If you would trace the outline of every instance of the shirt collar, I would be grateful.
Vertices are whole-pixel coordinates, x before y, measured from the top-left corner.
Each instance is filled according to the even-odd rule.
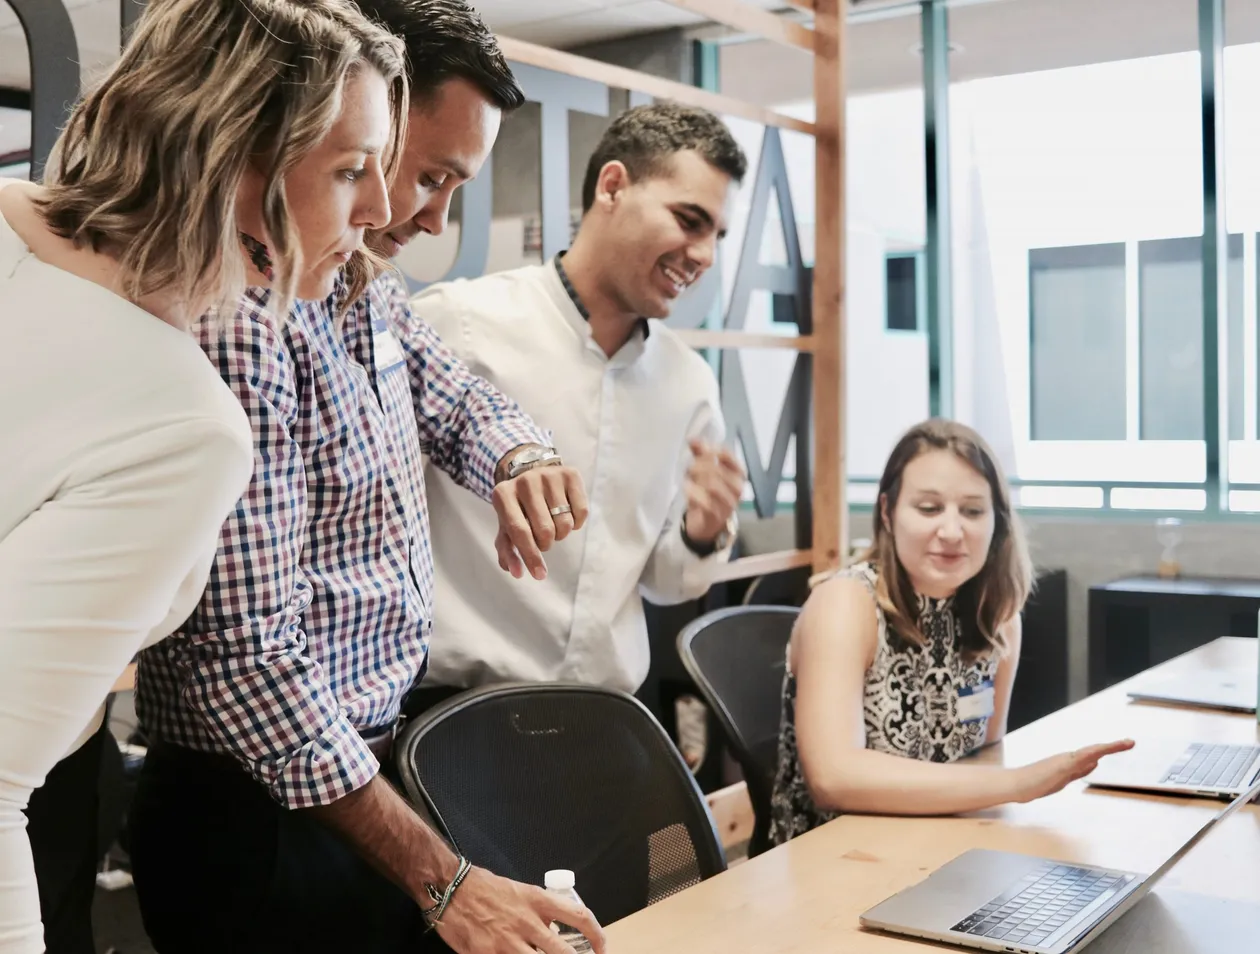
[[[564,288],[583,320],[589,323],[591,317],[589,310],[584,304],[566,272],[561,261],[566,252],[559,252],[553,260],[555,269]],[[646,341],[650,334],[650,327],[647,319],[640,317],[635,326],[642,334],[643,340]]]

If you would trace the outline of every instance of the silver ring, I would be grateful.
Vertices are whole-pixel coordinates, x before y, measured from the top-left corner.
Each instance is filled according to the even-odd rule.
[[[553,516],[557,516],[563,514],[572,512],[572,506],[565,504],[556,507],[550,508],[549,513]]]

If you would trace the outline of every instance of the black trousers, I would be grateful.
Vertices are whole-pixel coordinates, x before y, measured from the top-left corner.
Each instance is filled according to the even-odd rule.
[[[26,811],[28,832],[35,864],[47,954],[95,954],[91,918],[98,858],[98,792],[104,736],[108,729],[103,727],[82,746],[57,764],[47,777],[44,785],[32,794]]]
[[[419,908],[403,891],[381,876],[335,835],[305,813],[288,810],[275,803],[260,784],[225,759],[158,742],[148,751],[130,817],[133,874],[145,926],[159,954],[347,954],[410,954],[448,950],[434,934],[426,934]]]
[[[412,689],[405,699],[402,708],[402,715],[409,720],[414,720],[454,696],[467,690],[458,687],[438,686],[427,686],[419,685]]]

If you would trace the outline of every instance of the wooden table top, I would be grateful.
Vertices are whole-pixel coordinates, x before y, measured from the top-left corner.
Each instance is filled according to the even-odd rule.
[[[857,915],[971,848],[990,848],[1145,872],[1153,871],[1224,805],[1215,800],[1093,790],[1080,781],[1051,797],[957,817],[919,818],[848,815],[608,927],[613,954],[736,954],[816,954],[827,951],[861,954],[932,949],[916,941],[862,931]],[[978,761],[1018,765],[1087,744],[1118,738],[1183,738],[1189,741],[1251,743],[1260,738],[1255,716],[1130,702],[1123,682],[1010,734],[1004,742],[977,755]],[[1159,886],[1158,894],[1187,892],[1240,902],[1249,920],[1251,903],[1260,904],[1260,806],[1248,806],[1230,818],[1173,868]],[[1147,672],[1174,673],[1230,667],[1256,673],[1256,639],[1224,638]]]

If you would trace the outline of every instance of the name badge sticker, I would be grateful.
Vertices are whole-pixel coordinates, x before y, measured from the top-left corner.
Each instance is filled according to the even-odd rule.
[[[405,364],[405,358],[400,344],[384,321],[378,321],[373,328],[373,344],[374,362],[378,374],[385,374]]]
[[[995,691],[992,680],[987,680],[976,686],[962,687],[958,690],[957,707],[957,718],[964,724],[975,723],[991,717],[994,712]]]

